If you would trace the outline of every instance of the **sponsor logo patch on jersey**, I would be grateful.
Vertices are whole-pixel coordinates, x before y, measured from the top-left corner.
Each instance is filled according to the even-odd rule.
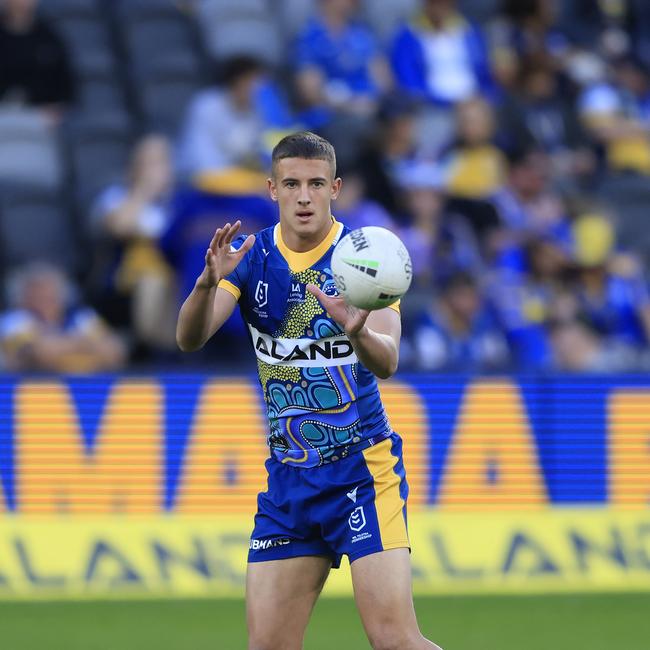
[[[249,327],[257,359],[275,365],[290,365],[300,367],[321,367],[338,366],[352,364],[357,362],[357,357],[348,338],[344,335],[334,336],[316,340],[307,338],[297,339],[275,338],[258,330],[249,323]]]

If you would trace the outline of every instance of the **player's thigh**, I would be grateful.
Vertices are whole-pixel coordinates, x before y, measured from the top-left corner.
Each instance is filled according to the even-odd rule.
[[[301,650],[306,626],[313,607],[328,575],[332,559],[320,556],[299,557],[261,562],[248,563],[246,586],[247,619],[250,650]]]
[[[419,630],[413,605],[410,556],[408,548],[398,548],[368,555],[355,560],[351,566],[355,600],[365,629],[373,648],[382,649],[399,648],[405,650],[427,648],[434,650],[438,647],[423,638]]]

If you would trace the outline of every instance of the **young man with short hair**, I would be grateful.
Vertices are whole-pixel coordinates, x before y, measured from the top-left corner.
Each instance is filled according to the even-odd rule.
[[[179,314],[177,342],[185,352],[200,348],[228,318],[238,303],[250,331],[269,420],[268,490],[260,494],[250,546],[247,580],[247,612],[250,650],[300,650],[310,614],[331,567],[338,567],[343,554],[350,558],[356,604],[374,650],[434,650],[439,647],[423,638],[418,628],[411,595],[411,573],[406,518],[407,485],[401,454],[401,438],[390,429],[379,395],[375,375],[387,379],[397,368],[401,329],[398,305],[370,312],[354,308],[337,295],[330,264],[332,250],[348,230],[331,216],[330,204],[338,195],[342,180],[336,176],[336,156],[329,141],[305,131],[285,137],[274,149],[268,188],[272,199],[279,203],[280,223],[257,234],[236,238],[241,222],[218,228],[205,254],[205,267]]]

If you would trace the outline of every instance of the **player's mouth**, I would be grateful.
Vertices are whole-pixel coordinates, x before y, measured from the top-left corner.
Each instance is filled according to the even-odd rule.
[[[296,212],[296,215],[300,221],[307,221],[313,216],[314,212],[310,210],[302,210]]]

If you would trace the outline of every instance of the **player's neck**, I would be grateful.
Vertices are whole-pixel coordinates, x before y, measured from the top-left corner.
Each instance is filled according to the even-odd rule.
[[[303,234],[295,232],[289,228],[283,228],[280,222],[279,233],[283,243],[291,252],[302,253],[308,252],[318,247],[329,235],[334,223],[334,219],[332,218],[316,233],[307,233]]]

